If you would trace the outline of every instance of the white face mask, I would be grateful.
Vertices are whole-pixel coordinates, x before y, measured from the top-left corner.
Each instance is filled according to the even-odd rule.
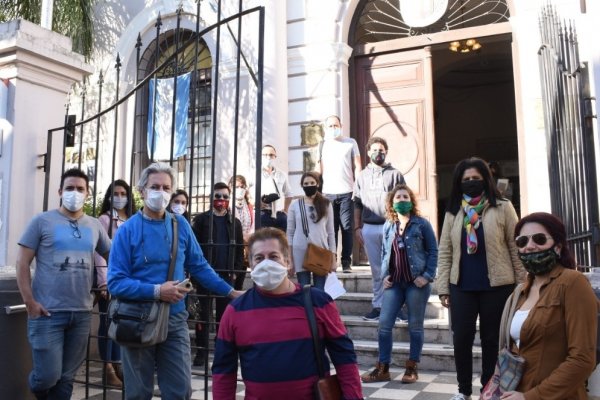
[[[324,139],[326,140],[335,139],[341,136],[341,128],[337,127],[332,127],[334,128],[325,128],[324,133]]]
[[[62,204],[68,211],[72,212],[76,212],[82,209],[84,204],[85,198],[85,194],[81,193],[77,191],[73,190],[74,191],[63,191],[62,196]]]
[[[256,265],[251,272],[251,278],[258,287],[264,290],[271,291],[280,286],[287,274],[287,268],[273,260],[265,259]]]
[[[176,214],[181,215],[186,211],[186,206],[182,204],[173,204],[171,207],[171,211]]]
[[[269,168],[273,166],[273,159],[264,157],[262,159],[262,167],[265,168]]]
[[[113,196],[112,203],[114,209],[120,210],[124,208],[127,204],[127,198],[125,197],[121,197]]]
[[[170,199],[170,194],[164,191],[159,191],[148,189],[146,189],[146,197],[144,200],[145,205],[151,210],[155,212],[159,212],[164,211],[168,204]]]
[[[245,198],[244,197],[246,193],[246,189],[242,188],[236,188],[236,198],[237,200],[241,200]]]

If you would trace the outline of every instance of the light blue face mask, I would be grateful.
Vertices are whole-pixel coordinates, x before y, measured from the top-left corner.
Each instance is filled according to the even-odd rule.
[[[335,128],[325,128],[324,133],[325,133],[324,138],[326,140],[335,139],[341,136],[342,132],[341,133],[341,128],[337,127],[333,127]]]

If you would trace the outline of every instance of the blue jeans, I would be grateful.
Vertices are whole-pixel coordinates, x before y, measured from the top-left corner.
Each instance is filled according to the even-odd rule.
[[[124,377],[125,399],[132,400],[150,400],[153,394],[154,384],[154,373],[156,369],[162,399],[191,399],[191,352],[189,332],[187,322],[188,314],[186,310],[174,315],[170,315],[168,336],[166,341],[158,345],[140,348],[122,346],[123,371]]]
[[[314,283],[313,286],[324,291],[325,283],[328,276],[319,276],[309,271],[302,271],[296,272],[298,283],[302,286],[307,284],[311,284],[311,276]]]
[[[271,217],[271,210],[261,210],[261,220],[260,218],[261,227],[273,227],[278,228],[284,232],[286,232],[287,228],[287,215],[283,212],[279,210],[276,214],[276,218]]]
[[[408,327],[410,339],[410,346],[409,359],[416,362],[420,362],[420,357],[424,341],[424,329],[423,325],[424,321],[426,308],[431,291],[431,284],[419,288],[412,283],[401,282],[403,283],[394,283],[392,287],[383,291],[383,301],[379,321],[379,361],[386,364],[390,364],[393,340],[392,331],[399,311],[406,301],[408,308]]]
[[[369,224],[365,223],[361,230],[367,255],[372,273],[373,292],[372,307],[375,308],[382,308],[383,290],[383,281],[381,276],[382,264],[383,227],[383,225]]]
[[[98,337],[99,354],[102,360],[108,362],[117,361],[121,361],[121,355],[120,346],[112,340],[108,338],[108,317],[107,312],[109,303],[109,299],[100,298],[98,301],[99,316]]]
[[[91,313],[87,311],[77,312],[52,312],[50,316],[43,316],[33,319],[28,319],[28,337],[32,352],[33,368],[29,376],[29,385],[32,392],[47,395],[48,400],[67,400],[71,398],[73,387],[73,380],[75,375],[85,358],[91,324]]]
[[[351,261],[353,242],[353,228],[354,206],[352,199],[352,192],[348,193],[340,194],[325,194],[325,197],[331,201],[333,209],[334,219],[334,231],[336,243],[336,248],[339,249],[338,240],[338,230],[341,229],[342,244],[341,261],[350,263]]]

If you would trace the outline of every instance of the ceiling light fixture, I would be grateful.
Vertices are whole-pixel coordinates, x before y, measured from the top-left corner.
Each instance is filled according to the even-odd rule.
[[[468,39],[464,41],[454,41],[449,44],[449,50],[454,51],[452,52],[467,53],[473,51],[477,51],[481,49],[482,45],[475,39]]]

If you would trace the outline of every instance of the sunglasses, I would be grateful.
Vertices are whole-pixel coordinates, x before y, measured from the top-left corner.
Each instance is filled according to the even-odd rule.
[[[223,194],[217,193],[215,195],[214,193],[214,198],[218,200],[222,199],[227,200],[231,197],[227,194]]]
[[[316,210],[314,206],[310,206],[308,207],[309,213],[309,217],[313,223],[316,223],[317,219],[317,217]]]
[[[69,221],[70,225],[73,230],[72,234],[73,236],[74,237],[80,239],[82,236],[81,232],[79,229],[77,221]]]
[[[531,235],[521,235],[515,238],[515,242],[518,248],[524,248],[528,243],[531,238],[535,244],[541,246],[545,245],[547,243],[548,239],[552,239],[552,237],[543,233],[536,233]]]

